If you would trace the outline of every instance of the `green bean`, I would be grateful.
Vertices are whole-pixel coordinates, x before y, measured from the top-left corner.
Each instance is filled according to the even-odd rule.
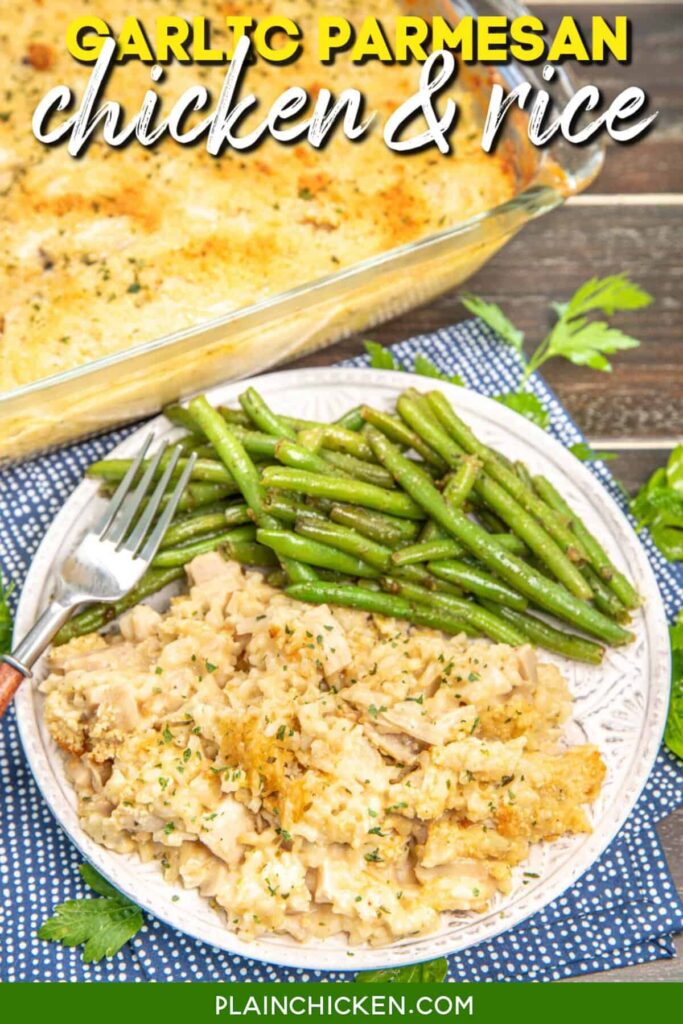
[[[371,613],[405,620],[453,635],[465,634],[474,636],[474,631],[469,623],[461,621],[443,609],[438,609],[415,603],[393,595],[355,585],[343,585],[319,581],[314,583],[297,584],[287,588],[287,594],[297,600],[315,604],[327,603],[338,606],[355,608]]]
[[[300,515],[297,519],[295,525],[296,532],[308,538],[328,545],[358,558],[375,568],[386,571],[390,565],[391,549],[366,537],[347,527],[336,523]]]
[[[447,532],[441,529],[433,519],[429,519],[425,524],[420,533],[419,538],[420,543],[426,543],[435,540],[443,539],[448,536]]]
[[[639,594],[630,582],[613,564],[600,544],[549,481],[540,475],[533,478],[534,486],[541,497],[569,519],[574,533],[586,552],[589,563],[595,571],[627,609],[635,609],[642,603]]]
[[[296,528],[297,532],[358,558],[384,573],[390,568],[392,551],[391,547],[368,538],[353,529],[333,522],[317,520],[302,515],[297,519]],[[409,565],[394,570],[394,574],[407,581],[421,585],[429,589],[460,596],[462,592],[459,587],[432,575],[423,567]]]
[[[229,484],[234,482],[233,477],[222,463],[218,461],[203,459],[197,459],[192,470],[191,480],[198,481]],[[88,476],[100,478],[110,481],[117,481],[122,479],[132,463],[131,459],[112,459],[94,462],[85,470]],[[160,477],[172,453],[168,451],[160,460],[155,475],[155,479]],[[186,458],[178,458],[172,479],[177,478],[189,462]],[[145,460],[140,467],[140,474],[146,469],[151,460]]]
[[[425,399],[427,405],[445,430],[462,448],[481,459],[488,475],[504,488],[527,512],[536,518],[564,552],[568,559],[574,562],[586,561],[586,552],[569,527],[568,518],[547,503],[528,487],[499,455],[478,440],[470,429],[456,414],[443,394],[439,392],[430,392]]]
[[[447,481],[443,493],[443,497],[447,504],[457,508],[461,507],[469,496],[475,483],[481,467],[479,460],[469,456],[463,456],[460,461],[460,465]],[[436,524],[431,519],[423,531],[421,540],[425,541],[446,540],[448,535]]]
[[[254,458],[267,459],[274,459],[276,447],[280,439],[276,436],[271,435],[261,432],[243,428],[238,425],[231,425],[231,429],[236,437],[239,439],[247,453]]]
[[[194,421],[190,415],[187,409],[177,404],[173,404],[163,408],[163,413],[170,422],[185,429],[193,434],[200,434]]]
[[[615,594],[611,591],[605,582],[590,565],[586,565],[581,568],[582,573],[591,587],[595,606],[605,614],[623,624],[628,624],[630,620],[630,615],[628,610]]]
[[[182,566],[163,569],[148,569],[138,583],[122,598],[114,603],[96,603],[70,619],[59,631],[53,641],[55,645],[61,645],[76,637],[98,630],[108,623],[153,594],[161,590],[169,584],[185,575]]]
[[[215,532],[225,527],[226,523],[224,510],[200,516],[196,516],[173,522],[166,531],[161,543],[161,549],[175,547],[193,538]],[[245,522],[249,520],[245,518]]]
[[[520,646],[527,640],[522,633],[495,613],[471,601],[443,593],[431,591],[423,587],[392,577],[381,579],[382,585],[388,587],[393,593],[430,606],[442,607],[496,642]]]
[[[322,460],[335,469],[340,475],[347,476],[390,489],[396,486],[392,476],[382,467],[373,462],[369,462],[344,453],[324,449],[321,453]]]
[[[528,549],[522,540],[512,533],[503,532],[493,534],[496,541],[507,550],[520,556],[528,555]]]
[[[235,409],[224,406],[218,406],[218,412],[222,417],[231,427],[235,426],[239,426],[247,429],[251,429],[252,425],[250,417],[240,409]]]
[[[418,535],[419,525],[411,521],[368,510],[354,505],[338,504],[333,504],[329,514],[333,521],[352,528],[366,537],[384,544],[390,547],[412,540]]]
[[[257,533],[258,542],[273,549],[279,557],[295,559],[306,564],[333,570],[346,575],[373,578],[379,575],[378,571],[361,560],[330,546],[284,530],[259,529]]]
[[[222,460],[236,481],[243,496],[254,513],[258,525],[263,528],[276,528],[279,522],[270,516],[264,508],[264,491],[258,472],[241,443],[218,412],[212,408],[203,395],[190,402],[189,410],[193,418],[217,450]],[[291,580],[302,581],[315,578],[315,573],[309,567],[286,559],[282,565]]]
[[[443,492],[444,501],[452,507],[460,508],[467,500],[477,481],[481,468],[481,462],[476,458],[464,455],[460,457],[454,473],[448,480]]]
[[[592,591],[576,566],[568,557],[560,546],[546,530],[513,496],[486,473],[480,473],[473,482],[474,489],[488,507],[528,545],[548,566],[556,578],[576,597],[586,600],[592,599]],[[454,469],[461,464],[462,452],[460,445],[453,440],[433,417],[429,405],[424,401],[416,401],[404,394],[398,399],[397,406],[400,413]],[[476,452],[479,457],[486,447],[481,444]],[[487,468],[492,465],[490,460],[486,462]]]
[[[362,505],[369,508],[410,519],[418,519],[425,518],[422,510],[408,495],[378,487],[374,485],[351,479],[319,476],[318,474],[286,468],[268,467],[263,472],[263,482],[266,486],[349,503]],[[423,477],[422,471],[415,468],[414,472]]]
[[[578,635],[560,631],[545,621],[527,612],[523,613],[483,601],[484,605],[508,621],[526,635],[528,642],[573,660],[596,664],[600,664],[604,654],[604,647]]]
[[[309,422],[306,426],[302,426],[297,436],[299,443],[306,447],[322,447],[332,450],[343,452],[365,460],[374,461],[371,450],[361,435],[355,431],[349,430],[337,424],[321,424]],[[297,421],[283,416],[284,421],[292,426],[305,421]],[[319,431],[322,431],[322,438],[318,441],[320,437]]]
[[[278,565],[278,559],[273,551],[269,548],[256,542],[242,541],[228,541],[225,546],[225,552],[230,559],[244,565],[265,567]],[[289,579],[290,573],[288,567],[283,570]],[[288,560],[282,560],[283,567],[290,564]]]
[[[239,493],[236,483],[226,484],[221,484],[205,482],[191,482],[184,490],[179,500],[177,508],[178,512],[197,510],[205,506],[213,504],[217,501]],[[171,495],[165,495],[160,506],[161,512],[170,499]]]
[[[482,501],[478,500],[475,495],[475,499],[472,503],[472,510],[480,523],[490,534],[499,534],[507,531],[507,524],[487,508]]]
[[[325,519],[325,515],[313,506],[296,501],[283,492],[269,491],[265,496],[264,507],[267,512],[281,522],[290,525],[294,524],[298,515],[303,513]]]
[[[296,430],[284,423],[282,419],[272,411],[259,393],[254,388],[249,388],[238,397],[243,410],[258,429],[264,433],[281,438],[286,438],[292,441],[296,440]]]
[[[394,443],[410,448],[420,455],[423,459],[441,472],[445,472],[448,468],[447,464],[420,436],[400,419],[388,413],[379,411],[367,406],[363,406],[360,411],[364,421],[374,426],[385,434]]]
[[[297,435],[297,443],[301,446],[314,453],[318,454],[323,443],[324,439],[324,427],[319,427],[311,428],[307,430],[299,431]]]
[[[487,572],[458,560],[435,560],[429,562],[428,571],[440,579],[456,584],[463,590],[502,605],[521,611],[526,609],[528,602],[524,597],[508,587]]]
[[[569,559],[560,546],[535,518],[531,515],[501,486],[486,474],[482,474],[476,484],[478,493],[486,503],[499,517],[549,568],[557,580],[564,584],[571,593],[584,600],[590,600],[593,596],[593,592],[576,564]]]
[[[464,553],[463,547],[447,535],[441,538],[437,537],[408,546],[403,547],[393,553],[392,562],[397,566],[461,557]],[[514,535],[505,533],[492,535],[497,542],[507,550],[517,554],[523,554],[527,548]]]
[[[524,463],[518,460],[514,464],[514,470],[519,478],[527,489],[528,490],[533,491],[533,485],[531,476],[528,469]]]
[[[280,439],[276,447],[276,457],[281,463],[290,468],[328,476],[347,476],[346,472],[337,470],[324,460],[321,456],[302,446],[286,439]]]
[[[193,443],[188,450],[194,452],[199,459],[208,459],[211,461],[220,461],[216,452],[212,445],[206,443],[201,445],[195,438]],[[192,439],[190,435],[187,439]]]
[[[196,435],[190,433],[185,436],[174,440],[172,443],[174,448],[177,448],[182,454],[188,454],[193,451],[201,458],[202,454],[198,449],[203,447],[210,448],[210,446],[204,446],[200,444],[200,438]],[[212,453],[211,457],[216,454],[210,449]]]
[[[152,561],[152,566],[156,568],[162,568],[186,564],[199,555],[213,551],[232,542],[235,542],[254,539],[256,529],[250,525],[241,527],[228,531],[224,531],[179,547],[167,548],[159,552]]]
[[[336,425],[343,427],[349,430],[356,431],[361,430],[365,422],[363,418],[359,407],[355,407],[340,417],[335,421]]]
[[[441,559],[456,558],[463,554],[463,547],[451,538],[447,537],[442,539],[436,538],[432,540],[424,541],[399,549],[392,554],[392,563],[396,566],[401,566]]]
[[[268,583],[272,586],[278,589],[284,589],[287,585],[287,577],[285,572],[280,568],[276,568],[267,574],[266,578]]]
[[[380,432],[368,426],[368,439],[380,461],[392,472],[396,480],[413,499],[450,534],[458,540],[488,568],[516,590],[540,606],[605,641],[617,645],[631,642],[634,636],[613,622],[601,613],[576,597],[559,584],[546,579],[504,548],[479,526],[467,518],[461,511],[448,506],[434,486],[426,483],[422,475],[416,473],[410,462]]]

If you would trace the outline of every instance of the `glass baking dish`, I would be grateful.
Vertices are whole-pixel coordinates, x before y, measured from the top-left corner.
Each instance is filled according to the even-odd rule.
[[[560,140],[541,150],[531,146],[526,135],[526,114],[515,108],[507,125],[505,141],[514,154],[518,192],[512,199],[442,231],[223,316],[91,362],[0,395],[0,464],[28,456],[38,451],[153,414],[165,404],[222,381],[250,375],[398,315],[461,284],[528,222],[589,185],[600,169],[604,152],[599,144],[577,147]],[[461,68],[485,112],[493,79],[510,88],[526,80],[548,90],[561,107],[573,92],[570,81],[560,68],[549,87],[532,66],[513,64],[491,68]],[[410,14],[455,16],[497,14],[512,18],[527,12],[512,0],[478,0],[472,5],[461,0],[436,0],[420,3],[410,2]]]

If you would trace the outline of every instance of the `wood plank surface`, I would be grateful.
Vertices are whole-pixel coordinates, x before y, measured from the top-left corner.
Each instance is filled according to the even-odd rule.
[[[649,111],[659,110],[658,118],[649,134],[635,145],[610,144],[605,169],[591,188],[591,192],[635,193],[644,192],[672,192],[680,190],[683,161],[683,90],[681,86],[680,55],[683,49],[683,9],[680,4],[620,4],[598,2],[585,4],[530,4],[532,10],[553,30],[565,14],[574,15],[583,29],[590,25],[591,16],[600,15],[612,21],[617,14],[627,16],[631,21],[633,57],[630,67],[613,61],[602,67],[571,65],[571,74],[579,84],[596,84],[608,100],[612,99],[628,85],[640,85],[650,97]]]

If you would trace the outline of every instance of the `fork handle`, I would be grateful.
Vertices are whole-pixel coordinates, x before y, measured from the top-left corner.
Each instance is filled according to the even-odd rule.
[[[46,648],[60,628],[69,618],[74,609],[73,605],[66,606],[57,601],[48,606],[28,633],[10,655],[0,658],[0,718],[3,716],[23,679],[31,675],[30,669]]]
[[[0,664],[0,718],[3,716],[13,698],[15,693],[22,681],[26,678],[26,674],[8,661],[2,661]]]

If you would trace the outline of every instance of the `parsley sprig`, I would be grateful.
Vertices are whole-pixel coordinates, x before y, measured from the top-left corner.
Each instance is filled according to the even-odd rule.
[[[83,945],[82,959],[86,963],[95,962],[114,955],[137,933],[144,923],[141,910],[107,882],[89,864],[82,864],[79,869],[81,876],[86,883],[101,898],[69,900],[57,906],[53,916],[44,922],[37,932],[39,938],[58,942],[67,947]]]
[[[641,342],[609,324],[607,319],[616,313],[644,308],[652,302],[652,296],[622,273],[601,278],[594,277],[581,285],[567,303],[554,303],[552,307],[557,317],[555,324],[525,363],[521,383],[552,358],[562,357],[577,365],[608,373],[612,368],[607,356],[623,350],[637,348]],[[499,307],[467,293],[461,297],[464,305],[495,331],[503,341],[522,354],[525,335],[513,325]]]
[[[683,609],[679,612],[676,622],[670,629],[670,637],[672,653],[672,673],[670,702],[664,737],[665,745],[678,756],[683,759]]]
[[[1,569],[0,572],[0,655],[7,653],[11,650],[13,624],[13,620],[9,605],[9,598],[14,588],[12,583],[6,586],[4,585]]]
[[[441,982],[445,979],[448,969],[448,961],[444,958],[438,959],[398,968],[392,968],[381,970],[361,973],[356,975],[356,982],[372,983],[387,982],[416,983]]]
[[[648,527],[653,542],[669,561],[683,561],[683,445],[678,445],[671,453],[666,466],[657,469],[631,502],[631,510],[637,521],[638,528]]]

